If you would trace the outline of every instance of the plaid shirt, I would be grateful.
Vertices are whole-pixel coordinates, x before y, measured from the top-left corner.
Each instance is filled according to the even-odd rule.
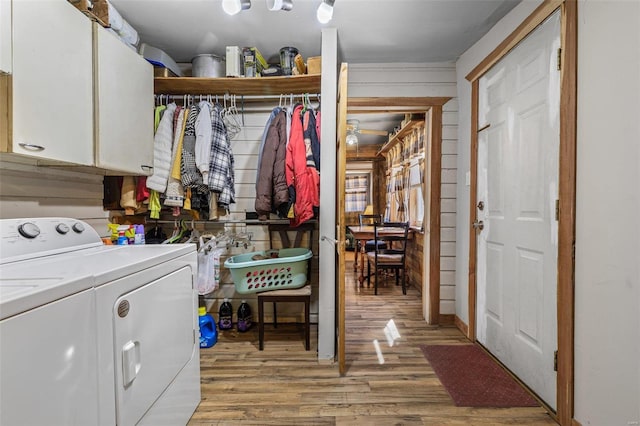
[[[185,127],[183,142],[181,165],[181,179],[182,183],[185,188],[194,188],[200,193],[208,193],[208,187],[204,184],[202,176],[197,168],[195,158],[195,144],[196,140],[195,133],[195,122],[199,113],[199,107],[194,104],[190,108]]]
[[[208,181],[209,189],[219,194],[218,199],[218,205],[223,208],[228,209],[230,203],[235,203],[234,172],[234,158],[228,140],[227,131],[220,114],[221,110],[221,106],[217,105],[211,109],[212,135],[211,148],[209,166],[209,177]]]

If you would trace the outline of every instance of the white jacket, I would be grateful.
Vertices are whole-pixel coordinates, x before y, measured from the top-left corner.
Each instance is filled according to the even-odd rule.
[[[170,171],[172,156],[173,128],[174,115],[176,108],[176,104],[171,102],[167,107],[158,126],[154,139],[154,164],[153,175],[147,179],[147,188],[155,190],[161,193],[165,192]]]
[[[195,148],[195,155],[196,165],[203,177],[205,185],[208,181],[210,155],[212,140],[212,125],[210,107],[210,103],[203,101],[199,103],[200,111],[195,124],[196,137]]]

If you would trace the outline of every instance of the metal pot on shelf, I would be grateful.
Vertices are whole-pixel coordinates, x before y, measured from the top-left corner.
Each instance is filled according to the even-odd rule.
[[[226,73],[226,66],[225,61],[222,57],[212,54],[202,54],[195,56],[192,60],[192,77],[225,77]]]

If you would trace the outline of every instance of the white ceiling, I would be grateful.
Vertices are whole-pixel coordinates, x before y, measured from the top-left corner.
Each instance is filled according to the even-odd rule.
[[[304,58],[321,55],[321,30],[324,26],[338,29],[339,61],[348,63],[421,62],[454,61],[483,35],[521,0],[335,0],[333,19],[326,26],[316,20],[316,10],[321,0],[293,0],[293,10],[272,12],[267,9],[266,0],[251,0],[251,8],[231,17],[222,11],[221,0],[110,0],[113,6],[139,33],[141,41],[163,50],[177,62],[189,62],[196,54],[211,53],[223,56],[227,45],[256,46],[269,62],[278,62],[280,47],[295,46]],[[397,116],[378,117],[357,116],[363,128],[392,130]],[[361,137],[362,143],[380,143],[385,137]]]

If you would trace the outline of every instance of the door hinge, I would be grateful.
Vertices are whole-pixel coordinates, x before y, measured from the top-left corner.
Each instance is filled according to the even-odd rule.
[[[555,220],[558,221],[559,221],[559,199],[556,199],[555,204]]]
[[[561,54],[562,50],[561,48],[558,48],[557,53],[557,70],[560,71],[561,69],[561,64],[562,58]]]
[[[576,250],[575,244],[575,240],[572,244],[572,260],[576,261],[575,260],[575,248]]]
[[[554,371],[558,371],[558,350],[554,351]]]

